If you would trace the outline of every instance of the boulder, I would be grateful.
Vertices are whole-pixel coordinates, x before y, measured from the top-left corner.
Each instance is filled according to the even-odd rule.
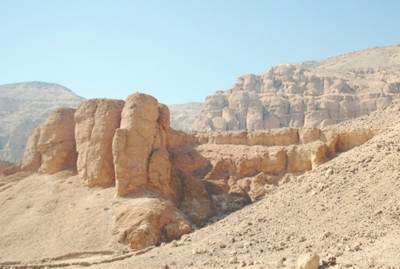
[[[140,249],[155,245],[164,242],[168,242],[174,239],[178,239],[184,234],[191,232],[191,226],[182,213],[174,207],[170,201],[166,201],[155,198],[151,198],[151,195],[144,195],[149,197],[140,197],[126,201],[123,205],[119,207],[116,213],[116,222],[113,234],[117,237],[118,242],[129,245],[133,249]]]

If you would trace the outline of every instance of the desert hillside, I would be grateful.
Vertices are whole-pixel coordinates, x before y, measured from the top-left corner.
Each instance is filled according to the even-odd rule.
[[[170,105],[168,106],[170,110],[171,120],[171,127],[177,130],[190,131],[198,113],[201,111],[202,103],[191,102],[193,103],[178,104]]]
[[[278,65],[273,67],[263,74],[258,76],[252,74],[239,77],[236,83],[227,91],[221,91],[207,98],[193,126],[193,130],[204,131],[247,130],[258,130],[283,127],[323,127],[368,114],[377,109],[387,105],[393,100],[399,97],[400,89],[400,46],[390,46],[388,47],[377,47],[342,55],[319,61],[312,61],[300,63],[291,63]]]
[[[295,266],[298,256],[305,252],[316,253],[333,268],[365,268],[373,264],[377,268],[399,265],[398,246],[400,189],[396,167],[399,159],[400,124],[399,120],[400,105],[397,101],[388,107],[349,122],[323,129],[311,128],[284,128],[274,130],[187,134],[170,128],[169,111],[153,97],[142,94],[133,94],[125,100],[94,99],[83,101],[77,109],[61,108],[54,111],[31,135],[22,161],[16,166],[3,170],[4,176],[0,177],[0,236],[0,266],[7,268],[78,267],[92,265],[96,268],[156,268],[217,267],[221,268],[242,266],[270,268]]]
[[[293,176],[290,181],[269,194],[263,199],[231,214],[217,219],[209,225],[177,241],[150,250],[146,253],[115,263],[110,267],[104,265],[99,268],[128,268],[134,266],[152,268],[238,268],[296,268],[297,260],[301,253],[309,252],[318,254],[322,260],[328,262],[329,258],[335,258],[336,264],[319,268],[400,268],[400,256],[398,250],[400,246],[400,189],[398,165],[400,158],[400,119],[400,102],[395,102],[390,106],[357,120],[347,121],[339,125],[329,126],[334,129],[358,128],[362,126],[381,126],[382,132],[364,144],[344,153],[313,170],[298,176]]]
[[[28,82],[24,83],[20,83],[0,85],[0,160],[15,162],[19,161],[22,157],[29,134],[35,127],[47,117],[54,108],[59,107],[77,107],[82,98],[78,96],[68,89],[57,84],[41,82]]]

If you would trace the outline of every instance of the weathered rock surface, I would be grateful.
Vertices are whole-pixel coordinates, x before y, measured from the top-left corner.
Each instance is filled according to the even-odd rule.
[[[68,89],[60,85],[51,83],[39,82],[28,82],[24,83],[20,83],[0,85],[0,160],[10,161],[15,163],[21,160],[30,134],[56,107],[67,107],[76,108],[83,99]]]
[[[37,171],[43,173],[52,174],[66,169],[75,167],[77,155],[76,152],[76,146],[74,133],[75,129],[74,117],[75,109],[69,108],[58,108],[50,114],[50,115],[39,127],[34,130],[29,139],[24,156],[20,164],[20,168],[23,170]]]
[[[204,131],[219,131],[244,129],[251,130],[258,130],[283,127],[323,127],[367,114],[390,103],[394,99],[399,98],[400,56],[400,46],[392,46],[369,49],[331,58],[318,62],[305,62],[297,64],[284,64],[273,67],[265,73],[259,76],[253,75],[246,75],[239,78],[232,88],[224,92],[219,92],[207,98],[202,109],[193,126],[193,130]]]
[[[379,131],[369,128],[339,129],[287,128],[259,131],[239,131],[189,134],[171,129],[169,108],[147,94],[136,93],[128,97],[126,101],[99,99],[83,101],[77,110],[66,108],[56,110],[32,133],[23,159],[18,167],[22,170],[36,171],[51,174],[76,166],[81,180],[87,186],[115,186],[115,191],[122,204],[116,212],[114,232],[119,241],[136,249],[177,238],[190,231],[192,224],[200,225],[216,214],[228,212],[238,209],[249,203],[260,199],[291,179],[293,177],[318,167],[341,152],[364,143]]]
[[[170,201],[163,201],[156,198],[138,198],[131,201],[118,209],[116,216],[116,222],[114,232],[118,238],[118,242],[130,245],[131,249],[141,249],[149,246],[153,246],[162,242],[168,242],[174,239],[180,238],[184,234],[191,232],[191,225],[186,219],[184,215],[178,211]]]
[[[171,166],[169,160],[169,154],[166,149],[167,145],[167,134],[169,127],[169,113],[168,108],[164,105],[159,104],[155,98],[148,95],[136,93],[128,97],[122,111],[120,128],[117,129],[113,140],[112,150],[114,158],[116,185],[116,190],[118,195],[122,196],[142,190],[152,190],[169,199],[176,200],[177,191],[171,178]]]
[[[121,100],[97,99],[82,101],[75,114],[75,119],[76,125],[75,132],[76,146],[78,155],[77,164],[77,169],[81,179],[84,180],[87,186],[104,185],[115,185],[114,167],[112,151],[112,142],[116,129],[119,128],[121,119],[121,112],[125,102]]]
[[[334,157],[339,153],[345,151],[362,144],[377,134],[378,130],[359,128],[348,130],[322,130],[315,128],[284,128],[262,131],[243,131],[187,134],[186,137],[178,136],[182,144],[175,144],[170,149],[173,159],[174,167],[179,169],[181,175],[191,175],[195,179],[205,181],[207,192],[212,196],[213,207],[217,208],[219,212],[240,208],[244,204],[258,200],[280,185],[290,180],[290,175],[297,175],[316,168]]]

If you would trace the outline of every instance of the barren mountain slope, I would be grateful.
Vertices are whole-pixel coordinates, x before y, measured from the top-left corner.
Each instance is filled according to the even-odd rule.
[[[379,108],[387,105],[394,99],[399,98],[400,88],[400,46],[390,46],[388,47],[377,47],[338,56],[316,62],[312,61],[308,62],[283,64],[275,66],[260,76],[252,75],[246,75],[238,78],[237,82],[228,90],[224,92],[219,92],[207,98],[202,109],[193,126],[194,130],[205,131],[235,130],[239,129],[256,130],[283,127],[323,127],[367,114]]]
[[[193,103],[177,104],[169,105],[171,120],[171,127],[177,130],[190,131],[193,124],[197,115],[201,111],[202,103],[198,103],[192,102]]]
[[[15,162],[20,160],[24,151],[27,139],[30,133],[40,122],[44,120],[55,107],[77,107],[82,98],[78,96],[68,89],[60,85],[56,84],[41,82],[27,82],[25,83],[20,83],[0,85],[0,159]]]
[[[278,268],[281,263],[293,269],[299,253],[310,251],[319,254],[323,260],[327,260],[328,256],[335,256],[338,264],[335,268],[400,268],[400,256],[398,250],[400,246],[400,173],[398,167],[400,159],[400,124],[398,119],[400,114],[400,105],[396,103],[388,108],[373,114],[371,119],[381,119],[377,123],[388,129],[363,145],[349,151],[282,186],[262,200],[229,215],[222,219],[183,238],[176,243],[172,243],[151,250],[145,254],[104,266],[99,268],[159,268],[166,265],[170,268],[207,268],[216,267],[221,268],[247,266],[251,268]],[[369,117],[357,120],[356,125],[371,122]],[[344,126],[353,124],[349,121]]]

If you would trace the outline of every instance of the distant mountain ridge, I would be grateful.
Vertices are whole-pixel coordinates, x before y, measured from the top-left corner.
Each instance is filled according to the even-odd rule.
[[[77,107],[83,98],[77,95],[69,89],[58,84],[44,82],[35,81],[31,82],[26,82],[0,85],[0,159],[7,161],[16,162],[20,160],[24,151],[27,139],[31,131],[41,122],[57,107]]]
[[[191,130],[192,126],[195,121],[196,117],[201,110],[203,103],[195,102],[190,102],[192,103],[177,104],[169,105],[171,120],[171,127],[178,130],[189,131]]]

